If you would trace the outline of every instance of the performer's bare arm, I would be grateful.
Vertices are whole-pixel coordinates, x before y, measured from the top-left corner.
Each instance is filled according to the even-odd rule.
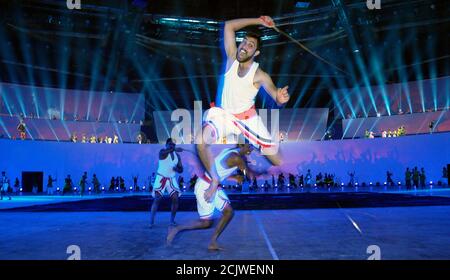
[[[180,155],[177,152],[176,155],[178,158],[178,162],[176,166],[174,167],[174,171],[176,171],[178,173],[182,173],[183,171],[183,167]]]
[[[277,88],[274,84],[270,76],[265,72],[260,69],[259,68],[255,74],[255,76],[254,80],[256,84],[262,86],[265,90],[273,99],[277,104],[279,106],[281,106],[288,102],[290,97],[288,93],[288,86],[286,86],[282,88]]]

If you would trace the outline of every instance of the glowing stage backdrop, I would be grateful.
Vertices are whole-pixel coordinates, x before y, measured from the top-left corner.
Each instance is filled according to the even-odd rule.
[[[430,135],[420,135],[391,138],[362,139],[323,141],[305,141],[294,143],[285,143],[281,145],[281,150],[284,160],[282,167],[271,167],[269,172],[276,175],[280,172],[299,174],[305,174],[309,168],[314,176],[319,172],[325,172],[335,174],[337,182],[347,183],[349,179],[348,172],[355,172],[357,183],[381,182],[385,181],[387,169],[393,173],[393,180],[404,182],[404,172],[407,167],[425,168],[427,181],[437,182],[442,177],[442,168],[450,162],[450,133],[441,133]],[[0,149],[1,153],[0,170],[5,170],[11,178],[20,177],[22,171],[39,171],[44,172],[44,179],[49,175],[56,176],[58,180],[58,185],[62,187],[65,175],[70,174],[77,184],[83,172],[87,170],[89,178],[95,173],[103,185],[108,186],[110,178],[114,176],[123,176],[128,187],[132,182],[132,176],[139,176],[139,185],[148,184],[148,178],[152,172],[156,172],[158,151],[164,146],[160,144],[141,145],[135,144],[120,144],[116,145],[102,144],[88,144],[61,142],[38,141],[0,140]],[[194,173],[201,175],[203,171],[195,154],[186,151],[181,154],[184,167],[183,177],[186,183]],[[254,153],[249,160],[252,166],[263,171],[268,165],[266,160]],[[215,145],[212,152],[216,153],[229,145]],[[195,151],[194,145],[182,145],[186,149]],[[270,180],[270,174],[259,178],[260,185],[266,177]]]

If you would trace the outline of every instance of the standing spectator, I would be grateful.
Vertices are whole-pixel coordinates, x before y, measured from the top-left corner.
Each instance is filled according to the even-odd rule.
[[[118,191],[119,191],[120,182],[119,177],[118,175],[115,179],[115,190]]]
[[[395,185],[393,179],[392,181],[392,177],[393,173],[389,172],[390,171],[387,171],[386,176],[386,181],[388,186],[393,186]]]
[[[277,181],[278,186],[280,189],[284,187],[285,182],[285,178],[283,174],[284,173],[280,173],[278,177],[278,183]]]
[[[81,178],[79,183],[80,189],[80,195],[82,196],[84,193],[86,187],[87,181],[87,172],[84,172]]]
[[[405,183],[407,190],[411,189],[411,177],[412,175],[410,170],[408,169],[410,168],[407,168],[405,174]]]
[[[426,177],[425,172],[423,167],[422,166],[421,171],[419,175],[420,179],[420,184],[422,189],[424,189],[426,185]]]
[[[20,183],[18,178],[16,177],[14,185],[14,192],[16,193],[20,191]]]
[[[20,121],[17,127],[18,132],[19,130],[20,138],[23,140],[25,140],[26,136],[26,126],[23,120],[24,119],[20,119]]]
[[[65,182],[63,190],[63,195],[68,192],[72,190],[73,185],[70,173],[65,179]]]
[[[355,171],[351,172],[348,172],[348,174],[350,178],[348,185],[350,186],[354,186],[355,180]]]
[[[119,187],[121,191],[126,191],[125,183],[125,179],[124,181],[123,177],[120,176],[119,179],[120,184]]]
[[[110,191],[114,191],[115,187],[115,179],[113,176],[110,181],[109,191],[112,192]]]
[[[138,180],[138,175],[134,175],[136,176],[133,176],[133,188],[135,191],[139,191]]]
[[[295,180],[295,176],[293,174],[289,173],[289,178],[288,176],[289,180],[289,183],[290,187],[297,187]]]
[[[97,174],[93,174],[92,183],[94,190],[95,193],[99,193],[100,191],[100,183],[96,175]]]
[[[53,182],[57,181],[55,180],[57,179],[53,179],[51,175],[48,176],[47,187],[47,194],[49,195],[53,195],[54,191],[53,190]]]
[[[307,173],[305,177],[305,183],[307,187],[310,187],[312,182],[312,175],[310,169],[309,170],[308,168]]]
[[[432,134],[434,129],[435,123],[436,122],[432,121],[429,123],[429,126],[430,134]]]
[[[299,176],[299,181],[298,185],[301,187],[303,187],[304,183],[304,178],[303,174]]]
[[[9,200],[11,200],[11,196],[10,196],[8,191],[9,185],[9,180],[7,176],[5,171],[2,171],[2,174],[0,178],[0,200],[3,200],[3,196],[7,195],[9,198]]]
[[[413,176],[412,174],[413,179],[413,183],[414,187],[418,188],[419,186],[419,172],[417,167],[415,167],[413,171]]]
[[[257,182],[256,176],[254,176],[253,179],[252,184],[252,188],[253,190],[257,190],[258,187]]]

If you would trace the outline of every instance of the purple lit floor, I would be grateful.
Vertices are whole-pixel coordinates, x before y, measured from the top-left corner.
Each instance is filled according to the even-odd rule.
[[[118,259],[129,260],[152,259],[265,259],[351,259],[362,260],[368,258],[367,247],[371,245],[378,245],[381,251],[381,259],[450,259],[450,206],[422,206],[420,207],[396,207],[374,208],[276,210],[248,210],[236,211],[235,217],[219,241],[227,250],[220,252],[210,252],[205,248],[213,229],[185,232],[176,238],[172,247],[166,247],[164,243],[167,231],[169,212],[160,212],[157,216],[157,224],[153,229],[148,228],[149,214],[144,212],[0,212],[0,219],[2,226],[0,242],[0,259],[65,259],[69,256],[66,252],[68,245],[79,245],[82,259]],[[180,223],[197,218],[196,212],[179,212],[176,220]]]

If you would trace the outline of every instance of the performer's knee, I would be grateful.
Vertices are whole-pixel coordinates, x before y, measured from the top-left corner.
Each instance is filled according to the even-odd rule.
[[[234,212],[233,208],[229,205],[227,205],[224,209],[222,213],[223,215],[228,217],[232,217],[234,216]]]
[[[204,228],[210,228],[213,224],[213,220],[211,219],[201,219],[201,226]]]

